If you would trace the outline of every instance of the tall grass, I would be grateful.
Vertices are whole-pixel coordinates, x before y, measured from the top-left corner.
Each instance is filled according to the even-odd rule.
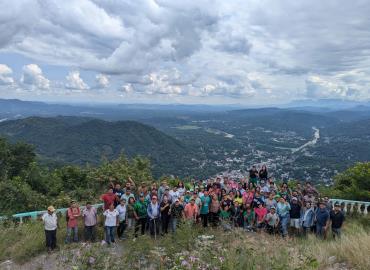
[[[367,225],[369,217],[361,220],[350,219],[346,222],[341,239],[335,240],[330,237],[326,240],[321,240],[312,235],[305,239],[301,238],[282,239],[278,236],[270,236],[266,234],[247,233],[240,229],[225,232],[219,228],[209,228],[205,230],[199,226],[187,223],[182,224],[175,234],[171,234],[155,239],[148,236],[140,237],[136,240],[132,238],[119,243],[116,248],[102,247],[99,242],[88,246],[80,244],[64,245],[65,231],[65,221],[61,222],[62,229],[58,229],[58,241],[60,249],[55,255],[60,263],[60,269],[159,269],[217,269],[221,270],[236,269],[325,269],[331,264],[344,262],[348,268],[363,269],[370,269],[370,229]],[[43,228],[41,222],[32,222],[21,225],[3,228],[0,232],[0,261],[11,259],[22,263],[39,254],[45,252]],[[103,239],[102,227],[98,228],[98,239]],[[82,233],[82,228],[80,228],[80,238]]]

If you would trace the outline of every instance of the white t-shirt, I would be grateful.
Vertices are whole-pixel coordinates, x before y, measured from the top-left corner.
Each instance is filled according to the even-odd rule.
[[[175,199],[179,199],[180,195],[178,189],[177,191],[171,190],[169,192],[170,196],[171,194],[172,200],[173,202],[177,200]]]
[[[42,219],[44,223],[44,228],[49,231],[56,230],[57,228],[57,215],[54,213],[53,212],[51,216],[48,212],[43,214]]]
[[[120,203],[118,206],[117,204],[116,210],[118,211],[119,215],[119,220],[120,222],[125,220],[126,218],[127,209],[127,205],[125,204],[123,207]]]
[[[119,214],[117,210],[115,209],[112,211],[108,210],[104,210],[106,211],[102,214],[106,217],[105,222],[105,226],[116,226],[117,222],[115,221],[117,220],[116,218]]]

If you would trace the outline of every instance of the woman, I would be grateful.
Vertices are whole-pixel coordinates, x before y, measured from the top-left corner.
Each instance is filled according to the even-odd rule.
[[[211,200],[209,212],[210,216],[210,221],[213,226],[217,226],[218,224],[218,216],[220,209],[220,203],[216,194],[215,193],[212,197],[212,200]]]
[[[252,187],[251,189],[247,189],[245,193],[243,195],[243,204],[247,204],[251,205],[253,201],[254,197],[254,188]]]
[[[183,182],[181,181],[179,182],[177,188],[178,186],[177,191],[179,192],[179,196],[183,196],[185,194],[186,190],[186,189]]]
[[[163,196],[163,200],[160,204],[161,219],[162,225],[162,235],[168,233],[168,229],[170,218],[169,209],[170,211],[170,204],[168,200],[167,196]]]
[[[242,195],[240,190],[237,190],[234,198],[234,201],[237,201],[239,205],[242,205],[243,201]]]
[[[301,221],[302,226],[303,230],[303,235],[306,236],[307,234],[307,233],[313,225],[314,223],[314,219],[315,213],[314,208],[311,204],[310,202],[307,202],[303,210],[303,213]]]
[[[268,211],[270,211],[271,207],[275,207],[276,209],[277,204],[276,200],[274,198],[274,194],[272,191],[269,195],[269,196],[265,201],[265,205]]]
[[[281,233],[283,237],[286,237],[288,233],[288,228],[289,216],[290,206],[288,202],[286,201],[284,197],[280,197],[279,201],[277,204],[277,214],[278,214],[281,226]]]
[[[117,235],[119,239],[124,239],[123,236],[124,231],[126,227],[127,219],[127,209],[126,200],[121,198],[120,203],[116,208],[116,209],[119,214],[119,225],[117,229]]]
[[[267,180],[268,176],[267,168],[266,165],[263,165],[258,174],[259,174],[260,181],[261,180]]]
[[[134,209],[135,199],[131,197],[130,196],[127,206],[127,229],[132,229],[135,223],[135,207]]]
[[[118,223],[119,225],[119,220],[118,218],[119,214],[117,210],[114,208],[114,204],[112,203],[109,207],[109,209],[105,210],[103,214],[105,217],[105,224],[104,222],[105,228],[105,240],[108,245],[115,242],[114,236],[114,232],[117,225]]]

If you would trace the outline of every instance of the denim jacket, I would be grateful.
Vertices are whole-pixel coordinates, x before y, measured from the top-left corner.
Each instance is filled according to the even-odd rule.
[[[314,222],[315,213],[313,208],[309,208],[304,211],[301,217],[301,222],[302,226],[307,228],[312,226]],[[306,219],[304,219],[304,218],[306,214]]]

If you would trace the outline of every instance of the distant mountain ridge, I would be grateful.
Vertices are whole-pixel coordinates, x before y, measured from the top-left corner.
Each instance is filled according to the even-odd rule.
[[[152,127],[133,121],[127,121],[109,122],[97,119],[74,117],[61,117],[51,118],[31,117],[29,118],[0,122],[0,135],[4,136],[12,141],[23,141],[35,145],[36,151],[42,158],[62,163],[85,164],[85,163],[96,164],[100,162],[103,156],[109,159],[115,158],[124,150],[125,154],[131,157],[138,155],[149,157],[152,163],[154,175],[159,176],[163,174],[169,174],[175,171],[181,174],[183,170],[189,171],[195,165],[192,161],[193,154],[189,146],[174,138]]]

